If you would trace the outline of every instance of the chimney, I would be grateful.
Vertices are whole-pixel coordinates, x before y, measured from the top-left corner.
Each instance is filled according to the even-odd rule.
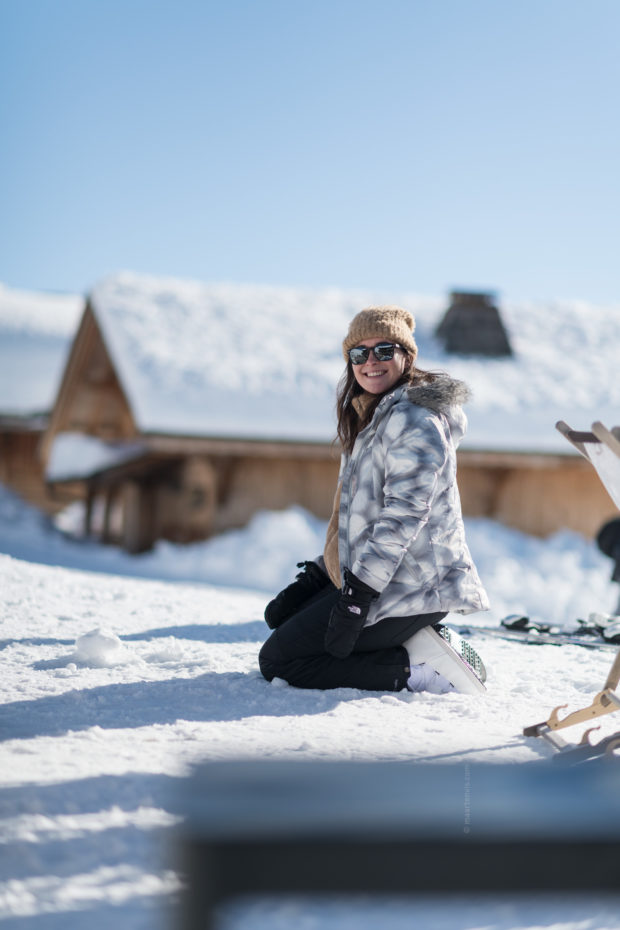
[[[443,344],[446,351],[455,354],[478,355],[489,357],[509,356],[513,354],[499,311],[495,303],[495,297],[492,293],[453,291],[450,295],[450,305],[437,329],[435,334]]]

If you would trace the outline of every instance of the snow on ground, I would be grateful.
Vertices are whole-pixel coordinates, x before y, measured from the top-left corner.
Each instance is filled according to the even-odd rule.
[[[0,915],[7,927],[25,930],[174,927],[173,907],[179,886],[173,851],[176,803],[188,769],[197,761],[235,757],[466,763],[480,761],[528,763],[551,755],[550,746],[521,737],[522,726],[542,720],[558,702],[583,707],[603,685],[614,653],[569,646],[528,646],[473,634],[489,672],[487,696],[378,694],[353,690],[303,691],[261,679],[256,655],[268,632],[261,615],[267,598],[293,577],[295,561],[319,552],[325,525],[299,510],[259,514],[249,527],[188,548],[161,545],[151,554],[134,559],[114,549],[70,541],[5,490],[0,492],[0,610],[1,692],[0,719]],[[611,610],[617,599],[608,561],[582,538],[565,532],[542,542],[482,519],[468,522],[469,542],[494,605],[491,613],[468,616],[468,625],[495,623],[506,613],[522,611],[566,625],[593,610]],[[546,899],[464,901],[457,907],[432,900],[415,903],[417,925],[432,928],[516,927],[620,928],[620,916],[614,902]],[[359,904],[332,902],[259,902],[226,912],[225,927],[279,930],[294,925],[337,929],[411,926],[411,903]],[[618,728],[612,716],[603,719],[599,737]]]

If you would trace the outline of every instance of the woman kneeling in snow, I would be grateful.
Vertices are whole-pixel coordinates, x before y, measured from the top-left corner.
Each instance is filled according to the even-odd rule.
[[[462,641],[454,648],[455,635],[439,625],[449,610],[464,613],[487,609],[488,601],[467,547],[456,480],[456,446],[465,432],[466,418],[460,405],[468,398],[467,386],[442,373],[428,373],[416,368],[417,347],[413,336],[414,316],[400,307],[374,307],[363,310],[353,318],[342,346],[347,365],[337,396],[338,434],[344,450],[336,496],[323,556],[306,563],[294,582],[276,596],[265,609],[266,622],[274,631],[259,652],[260,669],[267,680],[278,677],[297,687],[323,689],[343,687],[382,691],[482,692],[484,668],[474,650]]]

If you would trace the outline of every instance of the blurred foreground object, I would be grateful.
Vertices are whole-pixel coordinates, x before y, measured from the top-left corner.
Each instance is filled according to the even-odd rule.
[[[186,890],[179,926],[186,930],[215,928],[218,906],[240,895],[383,894],[543,891],[620,891],[617,863],[620,852],[620,801],[618,760],[611,758],[564,769],[545,762],[519,765],[244,761],[213,762],[197,768],[184,787],[179,812],[185,816],[179,837]]]

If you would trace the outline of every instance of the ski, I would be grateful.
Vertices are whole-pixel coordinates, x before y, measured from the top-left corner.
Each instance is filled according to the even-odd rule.
[[[502,620],[499,626],[470,626],[462,625],[457,628],[459,634],[468,638],[483,637],[492,637],[528,645],[574,645],[590,649],[619,651],[620,641],[618,637],[620,617],[611,617],[607,615],[591,614],[588,620],[577,621],[578,625],[575,630],[568,631],[552,626],[531,621],[528,617],[521,615],[510,615]]]

